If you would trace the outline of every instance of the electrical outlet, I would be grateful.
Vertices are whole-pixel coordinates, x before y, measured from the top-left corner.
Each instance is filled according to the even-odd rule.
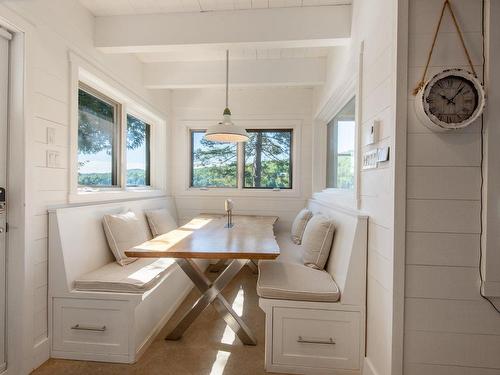
[[[55,128],[49,127],[47,129],[47,144],[52,145],[54,145],[56,141],[56,132]]]
[[[58,168],[59,166],[60,153],[57,151],[51,150],[47,150],[47,157],[46,155],[47,160],[46,160],[48,169],[49,168]]]

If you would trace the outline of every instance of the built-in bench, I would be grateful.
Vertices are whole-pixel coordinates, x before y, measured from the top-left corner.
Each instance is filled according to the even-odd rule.
[[[338,207],[334,207],[313,199],[309,201],[308,208],[315,214],[320,213],[331,218],[335,224],[335,234],[332,249],[325,270],[316,270],[302,264],[302,247],[293,243],[289,232],[276,234],[276,238],[281,250],[281,254],[276,261],[259,261],[259,279],[257,285],[257,291],[260,297],[259,304],[266,314],[265,366],[267,371],[284,373],[352,375],[361,373],[364,356],[365,335],[367,229],[368,218],[358,212]]]
[[[171,198],[155,198],[103,204],[62,207],[49,210],[49,336],[51,343],[51,357],[60,358],[112,362],[133,363],[152,341],[192,288],[192,283],[172,259],[140,259],[124,267],[117,264],[108,246],[103,227],[102,220],[104,215],[120,213],[130,210],[143,220],[145,210],[167,208],[173,217],[177,217],[174,203]]]

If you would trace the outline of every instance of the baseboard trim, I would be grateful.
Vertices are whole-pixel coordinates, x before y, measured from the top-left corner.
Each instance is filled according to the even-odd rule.
[[[50,357],[50,347],[49,338],[47,337],[38,342],[38,343],[34,345],[33,350],[33,354],[31,366],[31,369],[35,369],[37,368],[47,361]]]
[[[363,370],[362,374],[365,375],[379,375],[379,374],[376,370],[371,361],[368,357],[365,357],[364,362]]]

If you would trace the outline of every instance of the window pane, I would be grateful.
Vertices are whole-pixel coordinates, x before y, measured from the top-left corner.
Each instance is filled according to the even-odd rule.
[[[126,152],[127,168],[127,186],[150,186],[150,125],[139,119],[129,114],[127,116],[127,148]]]
[[[191,131],[191,151],[192,155],[191,176],[191,187],[237,187],[237,145],[233,143],[221,143],[208,141],[204,137],[204,131]]]
[[[286,130],[248,130],[249,140],[245,145],[244,182],[244,188],[275,188],[288,189],[292,188],[292,166],[291,159],[292,137],[292,130],[288,129]]]
[[[105,101],[81,89],[79,91],[79,117],[78,140],[78,181],[79,185],[95,186],[111,186],[117,184],[115,150],[116,128],[116,106]]]
[[[327,127],[327,187],[334,188],[352,190],[354,187],[354,160],[355,138],[355,102],[354,97],[332,120]]]

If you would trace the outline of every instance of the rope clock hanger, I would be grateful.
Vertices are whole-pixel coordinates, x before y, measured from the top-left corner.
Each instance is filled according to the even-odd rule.
[[[423,124],[432,130],[441,132],[464,128],[480,117],[483,112],[486,102],[485,90],[482,83],[478,78],[468,51],[461,31],[449,0],[445,0],[442,7],[440,16],[424,71],[421,79],[413,93],[416,97],[415,106],[417,117]],[[427,73],[443,18],[446,9],[448,9],[462,45],[470,67],[470,71],[458,68],[446,69],[435,75],[431,79],[426,80]]]

